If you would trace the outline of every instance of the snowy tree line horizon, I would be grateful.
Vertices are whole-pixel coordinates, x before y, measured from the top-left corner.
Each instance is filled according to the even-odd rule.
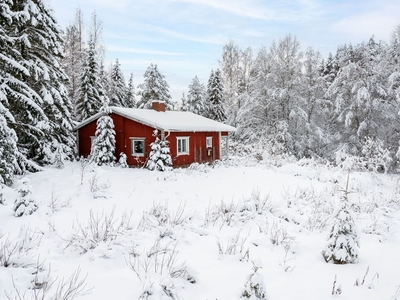
[[[399,148],[400,74],[400,25],[394,29],[391,42],[375,41],[373,37],[367,42],[339,46],[336,52],[324,60],[319,52],[310,47],[303,53],[297,38],[289,34],[254,53],[250,47],[242,49],[232,41],[223,46],[219,69],[210,70],[210,76],[206,86],[195,75],[179,104],[171,99],[168,83],[155,64],[150,64],[143,77],[143,82],[135,88],[132,73],[126,83],[118,58],[108,71],[104,65],[104,47],[101,42],[102,24],[95,12],[91,16],[87,41],[85,41],[83,13],[78,8],[74,22],[63,31],[59,28],[50,8],[41,0],[4,0],[0,5],[0,49],[0,139],[3,146],[0,153],[1,182],[11,184],[15,174],[39,170],[41,166],[55,163],[55,158],[73,159],[77,153],[73,128],[75,124],[99,112],[104,105],[144,108],[150,108],[152,100],[165,101],[167,110],[178,109],[195,113],[234,126],[238,129],[233,138],[241,144],[263,143],[274,154],[284,153],[296,156],[321,158],[333,161],[338,157],[350,156],[357,157],[369,156],[384,171],[397,169],[400,156]]]

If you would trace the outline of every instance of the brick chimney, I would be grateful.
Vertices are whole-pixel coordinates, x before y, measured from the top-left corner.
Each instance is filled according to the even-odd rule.
[[[164,101],[154,100],[152,102],[152,109],[157,111],[160,112],[164,112],[166,111],[165,107],[165,103]]]

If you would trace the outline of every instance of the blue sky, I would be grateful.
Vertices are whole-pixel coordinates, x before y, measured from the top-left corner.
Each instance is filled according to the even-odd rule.
[[[297,37],[304,51],[309,45],[320,51],[325,58],[329,52],[335,52],[337,46],[346,43],[356,44],[368,40],[373,34],[377,40],[390,41],[390,37],[395,27],[400,24],[400,0],[394,0],[267,0],[90,0],[50,0],[50,5],[54,10],[56,18],[62,28],[73,22],[76,10],[79,6],[84,14],[85,21],[88,25],[94,10],[103,24],[103,42],[106,50],[105,54],[106,66],[119,59],[126,78],[133,72],[135,87],[143,81],[143,74],[151,62],[157,64],[170,86],[170,91],[174,100],[180,100],[183,90],[185,94],[192,79],[196,74],[202,83],[206,83],[211,70],[218,68],[218,61],[221,57],[223,46],[231,40],[244,49],[251,45],[255,56],[261,46],[269,47],[273,40],[277,41],[289,33]]]

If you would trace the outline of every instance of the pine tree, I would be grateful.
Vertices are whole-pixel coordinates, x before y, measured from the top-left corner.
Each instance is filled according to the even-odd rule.
[[[15,201],[14,206],[14,213],[15,217],[20,217],[24,215],[30,215],[38,209],[38,206],[32,194],[32,188],[29,183],[30,181],[28,178],[24,177],[20,182],[20,186],[18,190],[19,196]]]
[[[136,107],[135,89],[133,81],[133,73],[131,73],[128,83],[126,91],[126,96],[125,103],[126,107],[132,108]]]
[[[14,120],[10,125],[16,132],[18,139],[18,148],[24,156],[24,160],[19,162],[23,169],[35,167],[33,163],[45,164],[52,163],[53,154],[59,145],[65,154],[72,158],[74,153],[75,139],[72,130],[71,115],[72,107],[65,84],[68,80],[60,65],[62,58],[62,40],[61,33],[50,9],[45,5],[43,0],[32,1],[28,0],[18,0],[12,1],[2,1],[2,16],[5,21],[2,25],[2,29],[6,44],[1,45],[9,49],[4,49],[6,54],[16,63],[12,63],[8,60],[3,71],[7,78],[8,84],[7,91],[8,109]],[[14,81],[11,77],[19,79]]]
[[[192,112],[199,115],[205,115],[207,111],[206,104],[206,91],[204,85],[200,83],[200,82],[197,76],[195,76],[192,80],[191,85],[190,83],[189,88],[187,96],[187,107],[188,111]]]
[[[100,166],[104,165],[109,166],[113,166],[116,159],[114,155],[115,149],[115,137],[114,124],[112,118],[108,115],[111,113],[111,109],[109,108],[107,102],[102,106],[101,111],[104,114],[97,121],[95,136],[95,140],[91,152],[91,161]]]
[[[217,69],[214,74],[212,70],[209,80],[207,88],[207,97],[208,103],[206,106],[208,111],[207,116],[212,119],[223,123],[226,119],[226,117],[223,106],[223,89],[221,73],[219,69]]]
[[[159,137],[157,128],[153,133],[154,138],[155,136],[155,141],[151,143],[151,150],[148,161],[146,166],[150,170],[164,171],[168,171],[172,169],[172,159],[170,153],[170,149],[168,145],[168,141],[163,137]]]
[[[148,68],[144,74],[144,83],[140,84],[138,94],[141,98],[137,103],[138,108],[152,108],[152,101],[164,101],[166,106],[166,110],[172,110],[173,106],[171,98],[169,91],[169,86],[166,81],[164,76],[158,71],[157,65],[151,64]]]
[[[79,120],[82,121],[94,115],[99,112],[102,105],[101,97],[104,96],[104,91],[100,81],[98,65],[96,60],[96,56],[93,43],[90,38],[89,43],[89,49],[87,49],[85,62],[84,60],[83,72],[81,76],[81,83],[80,98],[77,104],[77,115]]]
[[[5,203],[5,201],[3,191],[3,186],[0,182],[0,205],[4,205]]]
[[[182,111],[189,111],[188,102],[187,98],[184,92],[182,92],[181,104],[180,109]]]
[[[352,213],[348,204],[348,193],[349,174],[348,176],[346,187],[344,191],[344,195],[341,201],[341,208],[334,213],[334,223],[330,233],[328,242],[325,249],[321,252],[326,262],[332,262],[335,264],[357,263],[360,245],[358,229],[352,216]]]
[[[127,89],[125,85],[125,82],[123,74],[120,67],[121,67],[118,58],[115,63],[112,67],[112,69],[110,77],[111,81],[110,94],[110,105],[113,106],[125,107],[128,105],[125,103],[127,96]]]

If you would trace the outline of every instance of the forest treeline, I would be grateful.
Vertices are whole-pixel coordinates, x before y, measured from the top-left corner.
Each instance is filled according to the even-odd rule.
[[[400,26],[394,29],[391,40],[387,42],[373,39],[356,45],[342,45],[325,59],[312,47],[303,52],[296,37],[290,34],[255,52],[250,48],[242,49],[232,41],[223,47],[218,69],[211,70],[207,84],[202,84],[196,75],[179,101],[173,100],[170,95],[168,83],[155,64],[150,64],[144,75],[143,82],[134,87],[132,74],[125,80],[118,58],[108,68],[104,63],[105,48],[102,43],[102,23],[94,12],[87,24],[80,9],[76,11],[75,18],[67,28],[60,29],[51,10],[43,0],[3,0],[0,4],[0,177],[3,184],[12,184],[15,174],[39,170],[42,165],[54,164],[56,158],[73,159],[76,155],[76,143],[73,128],[75,124],[99,112],[103,104],[126,107],[149,108],[152,100],[165,100],[167,109],[179,109],[196,113],[235,126],[238,130],[232,138],[243,144],[260,143],[274,147],[275,151],[301,157],[315,157],[332,160],[339,156],[378,156],[385,161],[384,171],[397,168],[399,158],[400,66]]]

